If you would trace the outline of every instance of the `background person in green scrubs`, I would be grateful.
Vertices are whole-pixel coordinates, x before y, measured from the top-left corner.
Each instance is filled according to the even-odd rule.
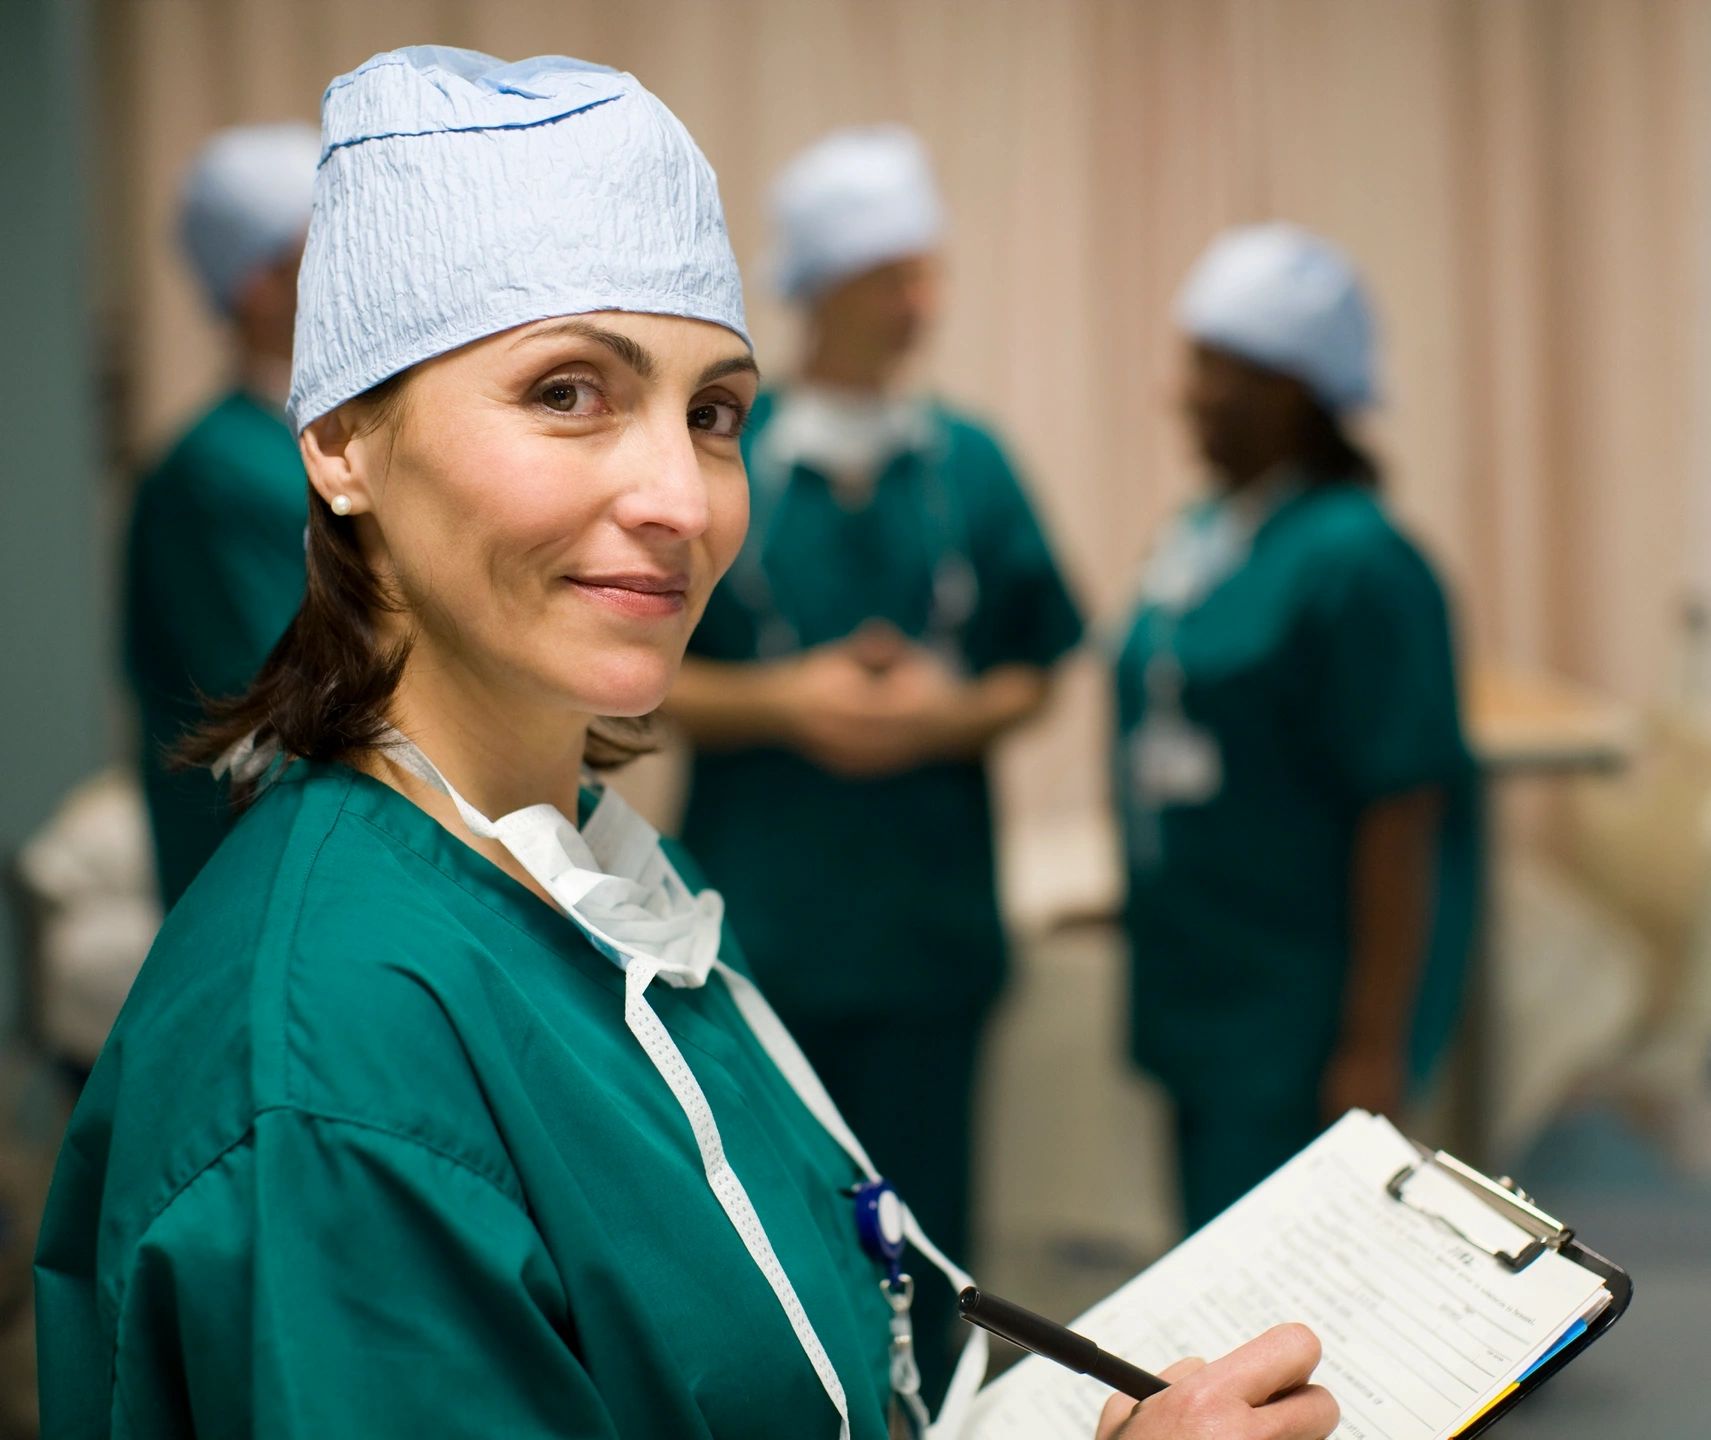
[[[1082,622],[1023,489],[999,442],[982,426],[914,389],[906,370],[937,310],[943,223],[938,195],[919,140],[899,126],[837,131],[792,161],[774,186],[776,281],[805,316],[806,346],[795,380],[759,400],[745,437],[753,509],[747,546],[711,601],[669,705],[696,747],[683,836],[727,901],[761,981],[838,1102],[925,1225],[960,1260],[967,1259],[973,1092],[981,1035],[1005,972],[986,758],[994,741],[1046,703],[1052,666],[1081,639]],[[920,1301],[923,1366],[932,1387],[946,1376],[953,1296],[934,1283]]]
[[[1352,1105],[1394,1114],[1439,1058],[1453,1025],[1472,931],[1479,865],[1476,778],[1459,722],[1455,657],[1444,595],[1429,564],[1387,516],[1374,463],[1347,436],[1346,417],[1377,397],[1373,322],[1356,274],[1335,248],[1294,227],[1271,225],[1231,232],[1217,241],[1187,281],[1178,309],[1189,346],[1186,413],[1213,487],[1175,522],[1148,566],[1117,665],[1116,785],[1127,849],[1133,1055],[1175,1099],[1184,1214],[1190,1229],[1210,1219]]]
[[[44,1433],[61,1437],[706,1437],[889,1437],[892,1307],[857,1233],[847,1188],[866,1168],[745,973],[716,894],[614,794],[583,774],[635,753],[635,718],[660,704],[711,589],[741,545],[747,498],[737,434],[757,383],[712,170],[673,116],[629,76],[555,56],[515,63],[432,45],[378,56],[326,92],[326,151],[304,265],[291,406],[313,488],[306,601],[249,691],[200,737],[252,804],[168,919],[74,1115],[44,1218],[36,1267]],[[1216,1432],[1314,1440],[1335,1426],[1336,1405],[1304,1382],[1319,1357],[1311,1334],[1286,1325],[1140,1406],[1113,1404],[1100,1435],[1175,1440]]]
[[[226,323],[232,346],[233,386],[194,421],[139,484],[130,521],[123,606],[125,668],[139,708],[141,773],[163,903],[174,904],[230,824],[223,791],[206,773],[170,769],[166,756],[200,719],[202,698],[235,696],[247,686],[303,599],[307,484],[294,437],[284,419],[296,299],[296,278],[319,153],[319,138],[313,126],[280,123],[225,130],[206,145],[188,172],[181,203],[180,234],[187,256],[208,301]]]

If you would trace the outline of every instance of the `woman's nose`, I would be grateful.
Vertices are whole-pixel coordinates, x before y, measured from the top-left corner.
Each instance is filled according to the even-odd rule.
[[[649,425],[638,447],[632,481],[618,501],[618,518],[627,527],[660,526],[686,539],[698,538],[709,526],[708,483],[702,467],[702,456],[680,414],[673,424]]]

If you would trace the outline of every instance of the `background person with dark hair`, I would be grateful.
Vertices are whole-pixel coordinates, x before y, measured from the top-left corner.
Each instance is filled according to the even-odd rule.
[[[231,387],[193,422],[140,484],[130,524],[124,598],[124,659],[140,713],[140,762],[163,904],[174,904],[225,835],[231,821],[222,791],[204,770],[174,770],[169,753],[202,718],[202,697],[229,697],[244,691],[304,598],[307,483],[294,434],[285,421],[298,271],[320,145],[314,126],[287,123],[233,128],[217,135],[200,151],[184,183],[179,224],[185,253],[210,304],[228,324],[233,348]]]
[[[1214,1216],[1351,1106],[1395,1114],[1441,1052],[1453,1022],[1472,929],[1479,852],[1475,775],[1459,721],[1455,661],[1444,595],[1430,565],[1393,524],[1378,496],[1378,469],[1345,431],[1346,416],[1377,398],[1373,318],[1348,260],[1322,240],[1289,226],[1269,224],[1223,235],[1191,273],[1178,307],[1189,344],[1186,416],[1211,477],[1212,493],[1178,518],[1149,564],[1117,666],[1118,742],[1115,773],[1126,844],[1134,1058],[1163,1082],[1175,1102],[1184,1217],[1191,1230]]]

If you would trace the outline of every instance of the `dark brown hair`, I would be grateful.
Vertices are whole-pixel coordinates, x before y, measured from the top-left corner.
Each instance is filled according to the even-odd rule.
[[[1315,399],[1309,397],[1299,462],[1316,483],[1351,483],[1366,489],[1377,490],[1382,486],[1383,477],[1380,465],[1370,452],[1351,437],[1337,415]]]
[[[272,742],[288,757],[322,761],[342,759],[377,748],[390,723],[388,711],[408,658],[410,640],[384,645],[375,622],[377,615],[401,610],[367,566],[352,526],[337,519],[311,488],[306,543],[306,592],[300,609],[242,696],[204,700],[207,719],[175,748],[173,760],[183,768],[209,766],[252,733],[260,746]],[[648,719],[599,718],[590,726],[584,762],[594,769],[613,769],[655,749]],[[388,378],[358,398],[360,432],[403,423],[409,371]],[[241,807],[253,798],[253,785],[234,784],[232,800]]]

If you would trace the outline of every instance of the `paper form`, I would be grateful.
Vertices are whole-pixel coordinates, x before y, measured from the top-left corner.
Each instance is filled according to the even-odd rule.
[[[1314,1378],[1336,1396],[1344,1414],[1334,1440],[1447,1440],[1541,1356],[1604,1295],[1602,1278],[1550,1251],[1514,1274],[1446,1225],[1391,1198],[1384,1186],[1398,1171],[1419,1161],[1418,1152],[1383,1118],[1352,1112],[1250,1195],[1071,1325],[1106,1349],[1154,1371],[1187,1354],[1215,1358],[1278,1322],[1302,1321],[1324,1342],[1324,1361]],[[1090,1440],[1108,1390],[1097,1382],[1031,1356],[982,1391],[972,1414],[968,1440]],[[1456,1226],[1482,1243],[1517,1250],[1528,1237],[1439,1171],[1424,1169],[1407,1193],[1421,1205],[1445,1206]]]

